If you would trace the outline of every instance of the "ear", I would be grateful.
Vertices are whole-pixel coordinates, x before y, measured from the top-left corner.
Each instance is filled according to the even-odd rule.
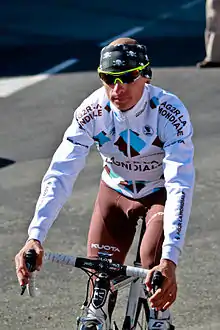
[[[142,75],[141,76],[142,82],[143,80],[145,84],[149,84],[150,83],[150,79]]]
[[[148,66],[142,70],[141,73],[142,76],[148,78],[148,79],[152,79],[152,71],[150,66]]]

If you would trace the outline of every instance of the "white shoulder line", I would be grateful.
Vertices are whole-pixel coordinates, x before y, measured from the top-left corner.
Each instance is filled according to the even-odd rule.
[[[120,34],[102,42],[98,45],[101,47],[104,47],[105,46],[114,40],[119,38],[132,36],[136,34],[144,29],[144,27],[136,27],[132,28]]]
[[[73,58],[61,63],[42,73],[32,76],[25,76],[9,78],[0,78],[0,98],[8,97],[9,96],[27,87],[47,79],[48,78],[53,74],[57,73],[70,66],[78,62],[79,60],[75,58]]]
[[[173,16],[179,11],[183,10],[187,10],[190,9],[204,0],[191,0],[193,1],[188,1],[184,3],[184,4],[177,8],[173,11],[173,10],[159,14],[158,16],[151,20],[147,21],[145,25],[144,26],[140,26],[134,27],[118,35],[108,39],[98,44],[99,47],[103,47],[107,45],[114,40],[120,38],[125,37],[129,37],[134,35],[138,33],[147,28],[153,24],[157,24],[159,22],[157,21],[165,20],[172,17]]]

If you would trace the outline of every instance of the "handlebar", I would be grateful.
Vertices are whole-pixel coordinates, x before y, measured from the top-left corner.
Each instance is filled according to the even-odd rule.
[[[50,261],[55,262],[62,265],[70,265],[79,269],[85,268],[94,270],[98,272],[104,272],[108,275],[118,275],[116,276],[122,275],[136,277],[144,278],[148,275],[148,270],[142,268],[130,266],[123,265],[118,263],[110,262],[109,259],[94,259],[79,257],[77,257],[61,254],[49,252],[45,252],[44,259]]]
[[[122,265],[123,264],[113,262],[109,257],[102,257],[99,259],[93,259],[81,257],[72,256],[58,253],[49,252],[45,252],[44,256],[44,260],[48,261],[55,262],[62,265],[67,265],[82,269],[87,269],[94,270],[97,272],[103,272],[109,275],[118,276],[122,275],[132,277],[146,278],[149,270],[138,267]],[[28,268],[31,273],[27,287],[29,295],[33,297],[36,296],[35,282],[35,278],[34,273],[36,262],[36,253],[30,251],[29,250],[25,257],[29,256],[30,257],[26,261],[26,265],[28,265],[27,261],[29,262]],[[155,272],[153,278],[153,282],[154,290],[161,285],[161,281],[163,280],[162,274],[159,272]],[[156,282],[154,286],[154,276],[156,278]],[[33,263],[31,268],[30,259]],[[30,256],[32,253],[33,253],[32,258]]]

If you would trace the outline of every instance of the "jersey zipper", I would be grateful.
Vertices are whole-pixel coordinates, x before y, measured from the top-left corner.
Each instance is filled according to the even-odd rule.
[[[133,162],[131,155],[130,136],[130,132],[129,121],[126,115],[125,115],[127,127],[127,154],[130,161],[130,162],[134,163]],[[134,177],[132,175],[132,183],[135,197],[137,195],[137,191]]]

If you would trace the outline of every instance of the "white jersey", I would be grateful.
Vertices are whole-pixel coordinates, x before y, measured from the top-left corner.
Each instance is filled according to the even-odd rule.
[[[137,199],[150,194],[165,186],[167,191],[167,198],[164,217],[164,231],[165,237],[163,247],[162,257],[170,259],[176,263],[182,248],[191,208],[194,180],[193,153],[192,135],[193,131],[188,112],[182,103],[176,96],[148,83],[145,88],[141,99],[133,108],[125,112],[118,110],[108,99],[104,87],[97,90],[88,97],[75,111],[73,121],[65,133],[62,142],[55,153],[49,168],[43,179],[41,193],[36,208],[34,217],[29,228],[29,238],[37,239],[42,242],[46,237],[48,231],[63,205],[71,194],[73,185],[79,173],[85,165],[85,160],[91,146],[95,143],[103,161],[103,167],[102,178],[109,187],[130,198]]]

